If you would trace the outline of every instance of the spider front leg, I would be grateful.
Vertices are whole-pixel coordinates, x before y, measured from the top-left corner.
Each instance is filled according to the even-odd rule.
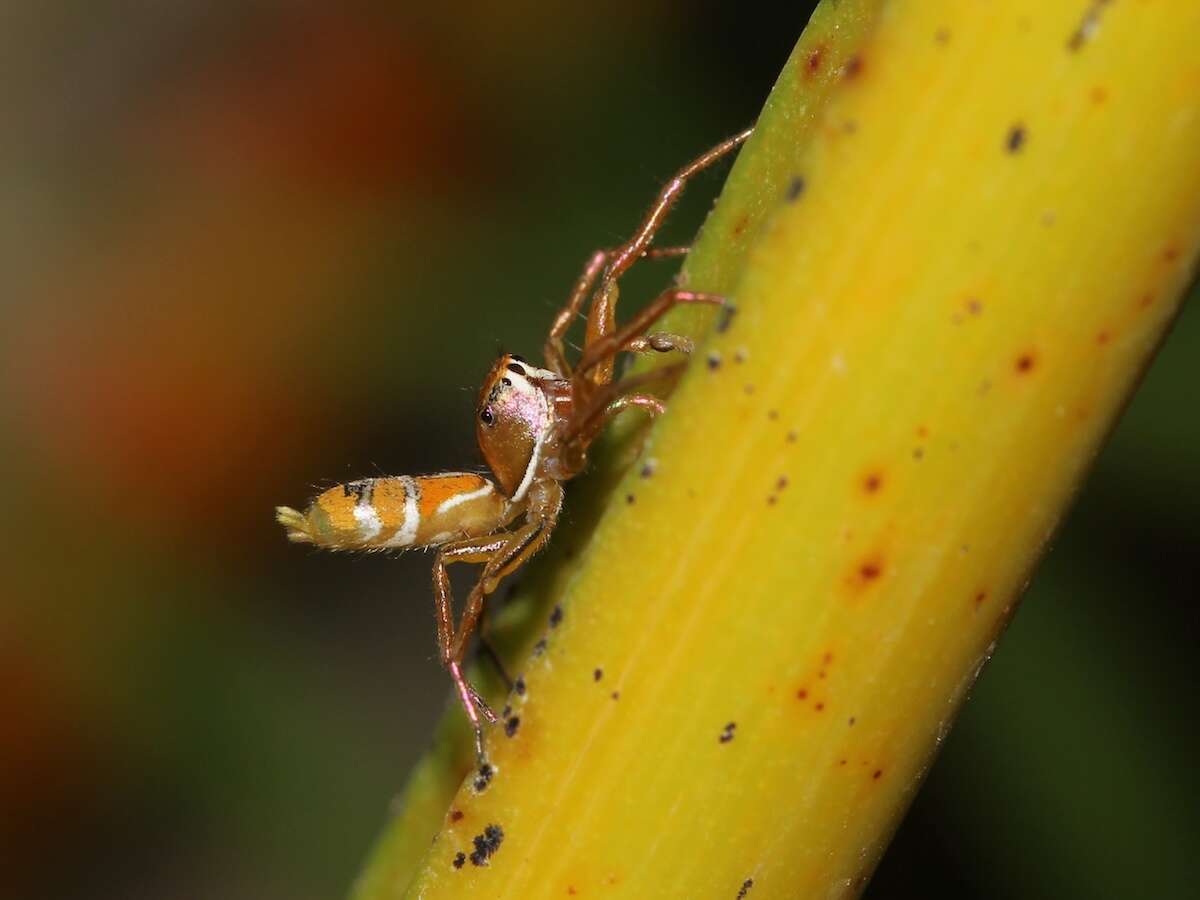
[[[556,316],[545,342],[543,355],[548,368],[564,377],[570,376],[571,369],[565,358],[564,338],[575,319],[579,314],[599,274],[617,251],[613,250],[597,250],[589,259],[574,286],[566,304]],[[641,258],[656,259],[678,258],[688,254],[690,247],[665,247],[661,248],[647,248],[642,251]]]
[[[725,305],[727,301],[720,295],[677,288],[672,288],[659,295],[616,332],[597,336],[587,344],[575,372],[575,377],[588,377],[593,383],[606,384],[612,380],[612,362],[616,354],[628,349],[638,349],[640,340],[650,341],[654,336],[646,336],[646,331],[671,308],[680,303],[705,303],[715,305]]]

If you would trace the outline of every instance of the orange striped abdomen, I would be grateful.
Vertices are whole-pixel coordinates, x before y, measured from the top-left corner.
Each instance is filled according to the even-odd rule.
[[[445,473],[431,476],[363,479],[334,487],[317,496],[303,514],[283,507],[277,513],[279,521],[287,527],[290,539],[333,549],[379,549],[430,546],[461,538],[483,535],[499,529],[516,515],[487,478],[471,473]]]

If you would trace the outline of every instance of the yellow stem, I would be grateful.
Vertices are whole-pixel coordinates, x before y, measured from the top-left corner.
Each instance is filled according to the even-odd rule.
[[[508,698],[517,726],[489,734],[495,776],[476,790],[458,717],[410,783],[407,802],[358,886],[357,897],[737,897],[853,897],[864,885],[1085,471],[1170,322],[1200,250],[1200,5],[1184,2],[841,2],[821,6],[788,64],[687,267],[690,287],[733,294],[739,312],[701,348],[633,467],[617,445],[569,501],[578,515],[508,615],[545,627],[545,650],[523,657],[524,694]],[[538,639],[512,630],[507,653]],[[547,603],[561,606],[561,623],[545,626]]]

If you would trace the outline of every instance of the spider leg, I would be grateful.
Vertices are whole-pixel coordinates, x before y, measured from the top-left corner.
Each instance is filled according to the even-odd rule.
[[[433,573],[437,628],[437,639],[441,661],[450,673],[457,694],[474,731],[477,755],[482,765],[484,758],[480,714],[490,722],[496,722],[495,715],[462,672],[461,658],[456,659],[453,654],[454,640],[452,593],[447,568],[450,563],[486,563],[504,546],[511,535],[505,533],[447,543],[440,548],[434,562]]]
[[[661,189],[656,199],[632,238],[613,252],[611,261],[604,275],[604,282],[615,280],[625,273],[651,244],[655,235],[677,200],[689,179],[736,149],[753,133],[751,127],[713,147],[684,167]]]
[[[681,303],[705,303],[724,306],[726,299],[719,295],[676,288],[672,288],[660,294],[617,331],[597,336],[586,345],[574,375],[579,378],[586,377],[594,383],[605,384],[611,381],[613,357],[643,336],[647,330],[663,315],[674,306]]]
[[[690,178],[735,150],[751,135],[753,129],[748,129],[712,148],[679,171],[661,190],[652,206],[630,240],[610,252],[594,293],[588,315],[583,359],[573,375],[577,376],[589,369],[588,380],[593,384],[606,384],[612,381],[614,368],[612,356],[633,338],[642,334],[650,322],[664,311],[665,307],[640,325],[621,329],[623,339],[614,343],[608,340],[616,330],[615,309],[619,293],[617,281],[647,250]],[[682,302],[693,292],[676,291],[674,300],[667,303]],[[603,345],[604,351],[594,350],[595,345]]]
[[[634,338],[621,349],[626,352],[642,353],[651,352],[669,352],[673,351],[688,354],[692,353],[694,349],[694,343],[691,338],[670,332],[655,332]]]
[[[468,643],[482,614],[486,597],[496,589],[502,579],[520,567],[547,542],[555,526],[562,496],[561,486],[551,480],[543,490],[535,507],[532,501],[526,524],[513,531],[449,543],[440,549],[434,563],[433,576],[438,627],[438,642],[442,662],[449,672],[460,700],[474,731],[477,756],[481,765],[486,762],[481,717],[491,723],[498,721],[495,714],[463,673],[462,666]],[[458,627],[454,630],[451,588],[447,568],[450,563],[483,563],[484,569],[467,599]]]
[[[597,250],[592,254],[572,289],[567,302],[555,317],[545,342],[543,354],[548,368],[565,377],[570,375],[571,369],[564,352],[564,338],[575,319],[579,314],[597,278],[616,250]],[[659,248],[645,248],[641,254],[641,258],[658,259],[685,257],[690,248],[685,245]]]

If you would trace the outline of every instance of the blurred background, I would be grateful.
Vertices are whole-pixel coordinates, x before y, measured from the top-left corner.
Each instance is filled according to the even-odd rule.
[[[0,147],[0,458],[7,500],[0,515],[0,860],[5,896],[71,898],[213,897],[305,900],[343,895],[449,695],[435,657],[427,556],[336,558],[289,546],[271,518],[273,504],[303,502],[320,480],[478,466],[471,421],[475,390],[499,347],[537,356],[548,322],[589,250],[625,237],[660,182],[692,155],[751,122],[808,15],[809,6],[618,0],[603,4],[461,3],[411,13],[369,5],[48,0],[6,7],[0,29],[0,103],[6,122]],[[1183,896],[1195,888],[1200,837],[1195,708],[1200,497],[1200,311],[1184,313],[1116,433],[868,891],[868,896],[1079,897]],[[720,182],[716,174],[694,189],[667,237],[687,241]]]

